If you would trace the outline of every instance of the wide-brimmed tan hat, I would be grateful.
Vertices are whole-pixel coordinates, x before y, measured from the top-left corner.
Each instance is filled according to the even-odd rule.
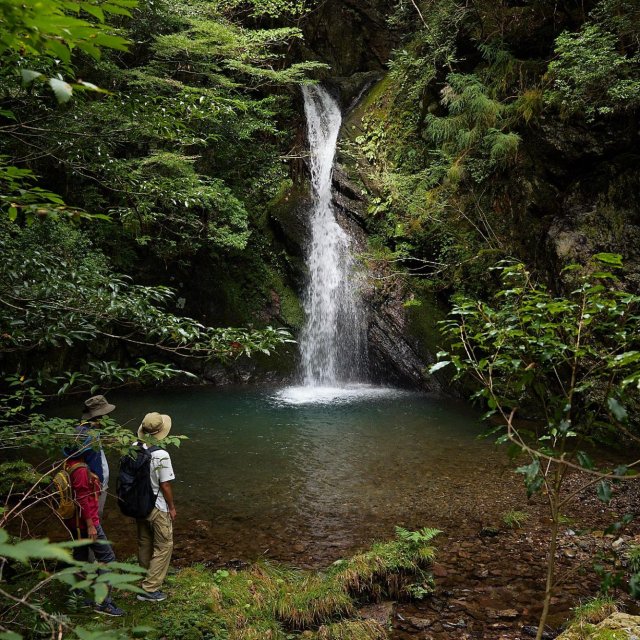
[[[161,414],[157,412],[152,412],[147,414],[146,414],[138,430],[138,437],[142,438],[151,436],[159,440],[165,438],[171,429],[172,424],[170,416]]]
[[[86,400],[84,404],[86,408],[82,415],[82,419],[87,420],[96,417],[106,415],[113,411],[116,408],[115,405],[109,403],[103,395],[96,395]]]

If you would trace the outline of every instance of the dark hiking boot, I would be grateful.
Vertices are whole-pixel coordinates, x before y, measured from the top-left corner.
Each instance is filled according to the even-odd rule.
[[[159,602],[165,600],[168,596],[163,592],[159,590],[153,592],[145,592],[137,595],[137,599],[141,601],[146,601]]]
[[[100,604],[95,606],[94,611],[97,613],[114,617],[120,617],[125,615],[125,612],[112,602]]]

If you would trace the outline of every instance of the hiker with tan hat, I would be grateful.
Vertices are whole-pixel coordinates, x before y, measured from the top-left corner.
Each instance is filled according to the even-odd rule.
[[[102,394],[88,398],[84,403],[84,410],[82,416],[82,422],[75,428],[78,433],[92,436],[91,446],[86,452],[84,457],[90,471],[96,475],[100,481],[101,489],[98,501],[98,512],[100,519],[102,517],[107,496],[109,477],[109,466],[104,452],[100,444],[100,434],[98,430],[100,426],[100,421],[102,417],[112,412],[116,407],[108,402]]]
[[[173,546],[173,522],[176,516],[171,483],[175,478],[169,453],[161,447],[139,443],[151,456],[149,468],[151,491],[156,497],[149,516],[136,518],[138,539],[138,557],[140,565],[147,569],[147,574],[141,585],[144,592],[136,597],[144,601],[163,601],[167,596],[161,589],[169,567]],[[155,412],[145,414],[138,431],[138,437],[151,443],[165,439],[171,428],[171,417]]]

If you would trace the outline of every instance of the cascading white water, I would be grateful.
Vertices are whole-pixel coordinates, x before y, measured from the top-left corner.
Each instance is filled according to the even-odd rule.
[[[350,238],[337,222],[332,203],[332,172],[338,134],[341,124],[341,112],[336,102],[322,86],[303,87],[304,103],[308,135],[313,203],[311,214],[311,236],[307,254],[309,277],[304,303],[306,320],[300,339],[303,385],[307,387],[334,387],[358,381],[363,373],[365,348],[363,314],[354,262],[350,247]]]

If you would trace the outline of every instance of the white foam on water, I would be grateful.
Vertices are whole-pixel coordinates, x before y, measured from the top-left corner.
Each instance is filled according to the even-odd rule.
[[[273,394],[271,398],[281,405],[318,405],[354,403],[371,399],[377,399],[392,398],[413,393],[408,391],[390,387],[380,387],[363,384],[355,384],[342,387],[322,386],[295,386],[287,387]]]

